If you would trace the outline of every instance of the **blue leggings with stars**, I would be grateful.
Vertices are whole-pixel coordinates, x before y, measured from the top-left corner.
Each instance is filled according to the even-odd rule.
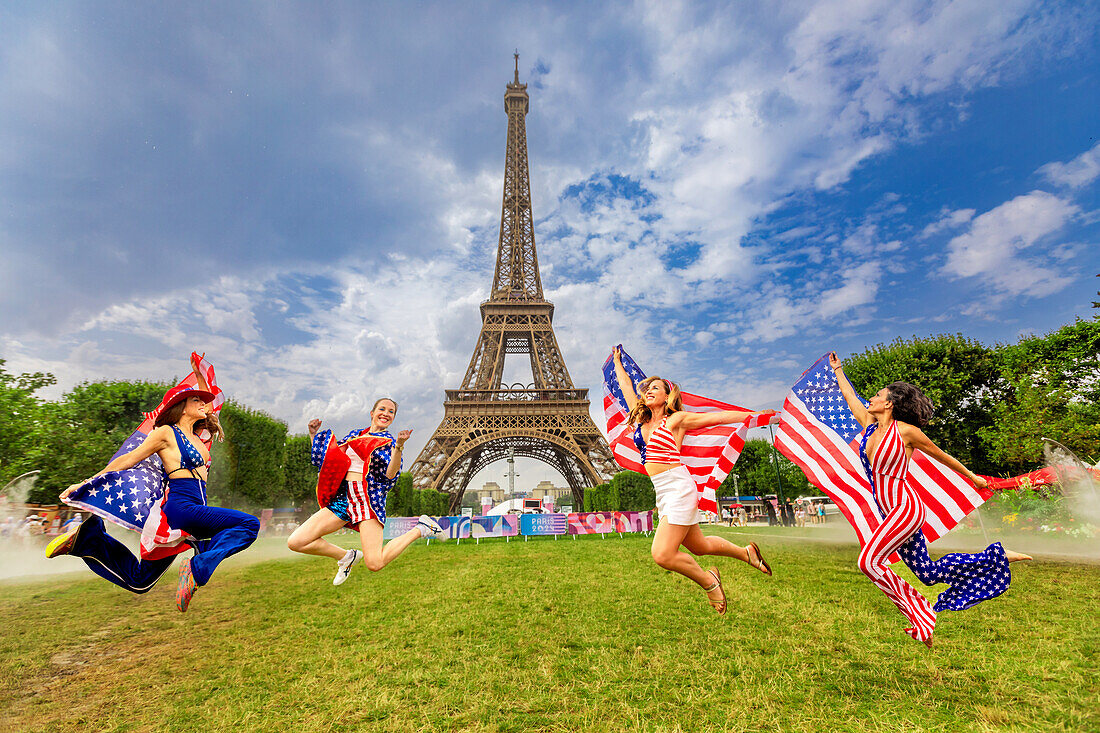
[[[898,551],[903,561],[922,583],[929,586],[946,582],[950,587],[940,594],[934,606],[935,611],[953,610],[958,611],[968,609],[981,602],[999,596],[1007,590],[1011,581],[1011,571],[1001,543],[994,543],[981,553],[952,553],[935,560],[930,558],[925,537],[919,529]]]

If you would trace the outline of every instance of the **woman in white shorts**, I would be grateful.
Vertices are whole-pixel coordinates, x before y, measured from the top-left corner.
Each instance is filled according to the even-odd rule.
[[[639,384],[636,391],[622,363],[618,347],[614,354],[616,374],[630,412],[628,422],[634,425],[634,441],[640,452],[646,471],[653,481],[660,520],[651,549],[655,562],[661,567],[688,577],[704,589],[711,604],[719,614],[725,614],[727,603],[717,566],[704,570],[692,556],[707,555],[731,557],[745,562],[768,575],[773,574],[754,541],[744,548],[718,536],[704,536],[700,529],[697,487],[686,467],[680,462],[680,449],[686,432],[715,425],[742,422],[756,413],[739,411],[684,412],[679,387],[657,376],[648,377]],[[679,552],[682,545],[690,554]]]

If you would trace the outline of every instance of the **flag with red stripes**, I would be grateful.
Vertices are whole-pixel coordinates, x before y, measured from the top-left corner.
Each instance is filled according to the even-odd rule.
[[[802,469],[809,480],[832,499],[855,530],[862,546],[882,520],[860,458],[859,445],[862,429],[849,408],[825,355],[803,374],[786,398],[775,440],[776,448]],[[975,488],[968,479],[919,451],[915,451],[910,459],[907,483],[918,494],[926,509],[926,521],[922,529],[928,542],[932,542],[946,534],[966,516],[990,497],[994,490]]]
[[[754,415],[742,423],[719,425],[686,432],[681,445],[681,462],[688,470],[696,484],[698,492],[698,506],[700,510],[718,513],[717,489],[732,469],[744,446],[746,434],[749,428],[768,424],[771,415]],[[612,353],[603,366],[604,386],[604,409],[610,446],[616,460],[624,469],[645,473],[640,453],[633,440],[633,425],[627,423],[629,410],[616,374]],[[747,408],[740,407],[681,391],[684,409],[693,412],[707,412],[727,410],[750,412]],[[623,366],[635,388],[646,376],[620,345]]]

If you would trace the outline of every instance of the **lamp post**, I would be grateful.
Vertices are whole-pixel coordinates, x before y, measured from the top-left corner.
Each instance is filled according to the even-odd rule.
[[[515,451],[513,447],[509,447],[508,452],[508,456],[506,460],[509,465],[509,468],[507,474],[509,481],[509,500],[514,498],[515,491],[514,486],[515,477],[518,475],[515,471]]]
[[[776,455],[776,450],[774,446],[774,433],[772,425],[769,423],[768,427],[771,440],[771,453],[773,466],[777,477],[777,496],[779,507],[780,523],[783,524],[783,506],[785,502],[783,494],[781,476]]]

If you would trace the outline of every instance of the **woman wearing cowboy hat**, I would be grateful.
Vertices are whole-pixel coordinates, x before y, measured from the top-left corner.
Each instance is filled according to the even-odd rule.
[[[177,609],[186,611],[195,590],[207,583],[214,570],[223,559],[250,546],[257,537],[259,526],[258,518],[243,512],[206,505],[206,483],[210,461],[209,448],[197,437],[204,427],[219,438],[223,432],[209,404],[215,398],[196,368],[199,388],[181,385],[168,390],[155,416],[155,427],[138,447],[113,459],[105,468],[86,481],[71,485],[59,496],[63,500],[99,475],[131,468],[155,454],[159,457],[167,484],[161,509],[169,527],[191,536],[186,541],[195,548],[196,554],[181,563],[176,597]],[[81,557],[94,572],[113,583],[136,593],[148,592],[173,562],[173,556],[152,560],[135,558],[124,545],[107,534],[101,519],[94,515],[76,530],[58,537],[47,546],[47,558],[66,554]]]

